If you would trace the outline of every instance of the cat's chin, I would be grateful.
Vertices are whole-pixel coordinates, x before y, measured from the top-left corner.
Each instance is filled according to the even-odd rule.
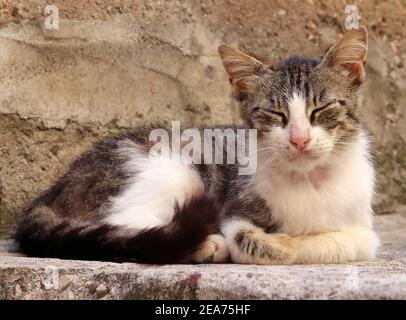
[[[303,172],[304,171],[311,171],[318,167],[323,166],[326,158],[321,155],[306,151],[302,152],[298,152],[294,154],[289,155],[285,164],[288,170],[299,171]]]

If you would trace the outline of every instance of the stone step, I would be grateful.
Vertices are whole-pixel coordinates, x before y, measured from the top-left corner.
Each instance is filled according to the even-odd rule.
[[[376,216],[375,224],[382,241],[382,246],[377,261],[364,262],[341,265],[306,265],[284,266],[264,266],[227,264],[217,265],[143,265],[132,263],[114,263],[48,259],[27,258],[18,254],[12,241],[2,241],[0,253],[0,299],[406,299],[406,207],[402,207],[396,214]]]

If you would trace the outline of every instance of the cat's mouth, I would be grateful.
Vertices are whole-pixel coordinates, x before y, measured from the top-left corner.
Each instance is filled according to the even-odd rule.
[[[306,164],[314,161],[318,159],[320,157],[309,150],[303,150],[301,151],[296,152],[289,157],[289,160],[296,163],[301,164]]]

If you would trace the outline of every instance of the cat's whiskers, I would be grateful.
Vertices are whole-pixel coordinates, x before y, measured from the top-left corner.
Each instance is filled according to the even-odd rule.
[[[402,169],[404,169],[404,166],[393,159],[384,153],[377,150],[372,150],[372,152],[371,152],[373,157],[375,158],[374,152],[375,153],[379,156],[382,156],[389,160],[395,165],[399,168]]]
[[[269,150],[275,148],[272,146],[264,148],[262,148],[257,150],[257,152],[264,151],[265,150]]]

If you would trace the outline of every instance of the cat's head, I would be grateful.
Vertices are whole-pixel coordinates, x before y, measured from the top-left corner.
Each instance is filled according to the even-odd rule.
[[[219,46],[219,53],[234,89],[235,94],[240,102],[241,114],[243,118],[250,127],[258,129],[261,153],[270,155],[274,162],[283,163],[286,168],[302,170],[320,165],[345,153],[346,147],[356,140],[360,129],[360,114],[358,109],[357,92],[364,76],[364,69],[367,52],[367,33],[365,27],[347,32],[325,55],[320,61],[293,57],[283,62],[275,68],[238,50],[225,45]]]

